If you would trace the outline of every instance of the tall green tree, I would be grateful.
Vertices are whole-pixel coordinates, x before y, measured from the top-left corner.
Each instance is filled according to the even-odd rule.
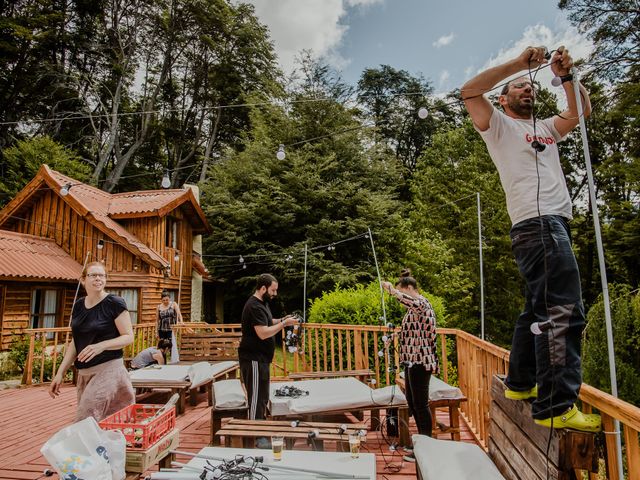
[[[630,67],[640,63],[640,40],[638,34],[640,30],[640,6],[637,0],[560,0],[558,4],[559,8],[568,11],[570,20],[581,32],[586,33],[594,43],[595,48],[590,57],[590,62],[594,69],[594,74],[614,80],[619,77]]]
[[[400,218],[395,189],[398,179],[396,162],[366,148],[356,113],[331,97],[339,88],[326,76],[324,86],[317,79],[303,83],[289,95],[291,99],[307,98],[306,89],[324,93],[317,102],[290,102],[290,108],[268,107],[255,108],[252,114],[253,129],[241,152],[229,152],[223,160],[211,166],[209,178],[203,185],[203,204],[214,231],[205,241],[205,258],[213,273],[241,287],[229,293],[225,318],[238,321],[239,310],[251,291],[255,274],[270,271],[279,277],[282,303],[288,311],[301,308],[304,243],[310,247],[308,267],[308,298],[313,298],[338,283],[345,285],[371,281],[375,276],[370,240],[361,237],[345,243],[340,241],[365,233],[370,226],[380,255],[385,258],[389,253]],[[275,157],[279,143],[285,144],[286,157],[280,160]],[[313,247],[335,244],[335,249]],[[222,258],[207,255],[228,255]],[[241,254],[245,263],[238,262]]]

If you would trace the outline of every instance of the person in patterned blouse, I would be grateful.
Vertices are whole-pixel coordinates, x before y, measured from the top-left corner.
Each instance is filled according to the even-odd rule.
[[[394,288],[390,282],[382,282],[382,286],[386,290],[406,307],[407,311],[402,321],[400,337],[400,362],[404,367],[405,391],[409,408],[409,413],[413,416],[420,434],[431,436],[432,432],[432,420],[429,405],[429,383],[431,374],[438,373],[439,369],[436,347],[436,319],[434,311],[429,301],[419,293],[416,280],[412,277],[409,269],[404,269]],[[406,460],[413,460],[410,455]]]

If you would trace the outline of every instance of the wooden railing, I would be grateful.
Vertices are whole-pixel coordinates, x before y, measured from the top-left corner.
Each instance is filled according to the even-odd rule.
[[[65,353],[70,337],[70,328],[66,327],[50,328],[27,329],[24,333],[29,337],[28,350],[23,373],[22,384],[29,385],[35,382],[40,383],[51,380],[55,375]],[[134,325],[134,342],[125,349],[124,355],[129,358],[134,356],[144,349],[157,343],[156,324],[152,323]]]
[[[277,347],[279,352],[273,365],[273,377],[287,377],[291,372],[312,371],[333,371],[357,369],[369,369],[373,371],[378,387],[393,383],[394,372],[399,366],[397,334],[385,344],[381,338],[391,332],[380,326],[323,324],[304,324],[303,350],[290,354],[283,343]],[[505,375],[508,369],[508,351],[460,330],[442,328],[437,331],[442,377],[445,382],[449,382],[448,372],[450,365],[457,374],[457,384],[469,399],[461,405],[462,414],[480,445],[486,449],[488,444],[491,379],[496,374]],[[615,450],[614,420],[619,420],[622,431],[624,468],[628,479],[640,479],[640,409],[583,383],[580,395],[581,409],[586,412],[597,411],[602,416],[606,450],[604,459],[608,479],[619,479]],[[55,370],[56,361],[64,354],[64,347],[70,331],[64,328],[26,330],[30,340],[25,372],[24,383],[33,383],[34,365],[38,374],[37,381],[45,381],[45,362],[52,362]],[[156,341],[155,324],[135,325],[135,340],[125,355],[132,356]],[[184,329],[212,331],[238,331],[240,324],[223,324],[187,323],[173,327],[178,341]],[[452,359],[447,353],[447,338],[458,353]],[[590,480],[601,478],[594,474],[589,474]]]

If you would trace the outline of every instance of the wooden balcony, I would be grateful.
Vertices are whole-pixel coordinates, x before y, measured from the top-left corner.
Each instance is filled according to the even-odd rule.
[[[293,372],[356,370],[367,369],[373,370],[378,387],[394,383],[394,373],[398,367],[397,336],[393,335],[391,341],[384,344],[381,338],[389,333],[384,327],[377,326],[324,324],[305,324],[303,352],[288,353],[283,343],[273,364],[273,380],[286,378]],[[477,444],[487,451],[489,443],[489,419],[491,382],[494,375],[506,373],[508,366],[508,351],[460,330],[452,329],[438,329],[438,340],[442,379],[448,383],[456,383],[469,400],[461,405],[464,432],[469,432]],[[577,471],[578,478],[601,479],[608,478],[614,480],[620,479],[616,457],[615,420],[620,424],[623,447],[622,456],[626,479],[640,479],[640,409],[583,383],[580,396],[581,410],[598,412],[603,419],[604,444],[601,473],[596,474]],[[24,380],[24,384],[43,383],[52,374],[51,370],[64,352],[64,343],[68,334],[67,329],[29,329],[30,345]],[[125,354],[130,357],[155,342],[155,324],[135,326],[135,341]],[[239,325],[182,324],[175,327],[175,334],[179,338],[183,329],[201,330],[238,331]],[[25,406],[16,412],[9,408],[3,408],[0,420],[4,417],[28,416],[31,409]],[[57,422],[51,433],[61,426]],[[25,476],[7,478],[33,478]]]

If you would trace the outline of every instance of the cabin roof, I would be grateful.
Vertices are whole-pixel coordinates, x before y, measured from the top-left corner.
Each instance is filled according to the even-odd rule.
[[[60,247],[51,239],[15,232],[0,230],[0,249],[3,253],[0,265],[0,278],[46,279],[51,280],[76,281],[81,276],[82,266],[74,260]]]
[[[12,217],[19,214],[26,206],[31,198],[43,189],[51,189],[96,228],[146,262],[158,268],[165,269],[169,267],[169,261],[132,234],[116,220],[121,219],[166,215],[178,208],[186,209],[186,217],[190,222],[195,234],[210,232],[210,227],[191,189],[177,189],[162,191],[142,191],[114,194],[108,193],[90,185],[85,184],[42,165],[35,177],[0,211],[0,227],[12,221]],[[70,186],[67,194],[63,196],[60,192],[65,185]]]

